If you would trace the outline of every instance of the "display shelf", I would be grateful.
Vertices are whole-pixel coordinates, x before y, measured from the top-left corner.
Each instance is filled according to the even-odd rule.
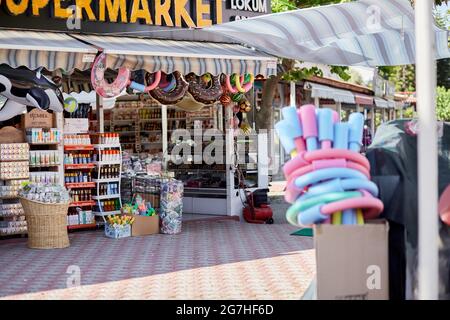
[[[0,231],[0,237],[5,237],[13,235],[27,235],[28,232],[26,231],[17,231],[19,232],[9,233],[1,233]],[[1,231],[1,227],[0,229]]]
[[[29,179],[29,175],[27,176],[19,177],[7,178],[0,176],[0,180],[6,181],[17,180],[24,180]]]
[[[85,164],[65,164],[64,167],[67,170],[75,169],[73,170],[80,169],[91,169],[95,167],[95,164],[93,163],[89,163]]]
[[[89,228],[96,228],[97,226],[96,222],[91,224],[85,224],[73,225],[69,225],[66,227],[70,230],[82,229]]]
[[[69,207],[80,207],[89,206],[93,206],[95,205],[95,201],[91,200],[93,201],[87,201],[75,202],[71,202],[69,205]]]
[[[29,158],[20,158],[18,159],[0,159],[0,162],[9,162],[24,161],[29,161]]]
[[[119,148],[122,146],[119,144],[95,144],[94,147],[96,149],[100,149],[115,148]]]
[[[64,145],[64,150],[67,151],[89,151],[94,150],[94,146],[92,145]]]
[[[122,179],[119,178],[106,178],[102,179],[93,179],[93,182],[98,183],[103,183],[118,182]]]
[[[57,167],[61,165],[62,164],[49,164],[47,165],[29,165],[30,168],[44,168]]]
[[[114,210],[116,211],[111,211],[101,212],[95,211],[92,213],[98,216],[102,216],[113,215],[121,214],[121,211],[120,210]]]
[[[61,143],[59,142],[30,142],[27,144],[32,145],[58,145]]]
[[[120,194],[115,194],[113,195],[106,195],[96,196],[92,196],[92,199],[97,200],[104,200],[120,198]]]
[[[92,163],[97,166],[116,165],[120,165],[121,164],[121,160],[116,160],[114,161],[99,161]]]
[[[0,197],[0,200],[11,200],[16,199],[18,198],[18,194],[15,196],[8,196]],[[1,215],[0,215],[1,218],[3,216]]]
[[[83,182],[81,183],[65,183],[66,188],[70,189],[83,188],[95,188],[95,182]]]
[[[149,122],[162,121],[162,118],[154,118],[150,119],[140,119],[139,122]]]

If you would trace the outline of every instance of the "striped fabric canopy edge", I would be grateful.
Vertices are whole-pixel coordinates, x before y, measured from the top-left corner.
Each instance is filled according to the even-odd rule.
[[[14,68],[24,66],[33,70],[43,67],[50,71],[60,70],[64,73],[72,73],[76,70],[85,70],[90,68],[92,64],[92,60],[98,51],[93,47],[83,43],[63,33],[7,30],[0,30],[0,64],[6,64]]]
[[[236,44],[188,41],[182,41],[121,37],[86,35],[75,35],[78,39],[102,49],[107,55],[107,66],[114,70],[122,67],[126,67],[132,70],[145,70],[149,72],[154,72],[160,70],[166,73],[177,71],[186,74],[193,72],[199,75],[209,73],[216,75],[223,73],[228,74],[237,73],[241,74],[250,73],[267,77],[277,73],[277,58],[268,54]]]
[[[415,52],[414,11],[409,0],[361,0],[333,5],[316,7],[266,15],[212,26],[203,29],[204,31],[222,35],[276,56],[332,65],[379,66],[415,64]],[[434,26],[434,32],[436,40],[436,59],[446,58],[450,56],[448,45],[448,31]]]

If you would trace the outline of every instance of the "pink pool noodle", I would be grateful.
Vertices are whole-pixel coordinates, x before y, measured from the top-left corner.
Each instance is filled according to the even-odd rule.
[[[314,105],[305,105],[300,108],[300,113],[303,132],[303,136],[306,141],[308,151],[316,150],[318,146],[317,145],[317,138],[318,134],[316,114]]]

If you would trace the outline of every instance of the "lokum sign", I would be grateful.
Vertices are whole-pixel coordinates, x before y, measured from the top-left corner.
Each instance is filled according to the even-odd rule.
[[[268,0],[229,0],[227,8],[234,10],[245,11],[242,15],[231,16],[231,20],[239,20],[246,19],[250,13],[258,13],[265,14],[269,13],[270,9],[270,5],[268,6]]]
[[[63,21],[74,17],[85,23],[86,29],[82,32],[90,32],[101,33],[110,31],[108,26],[116,25],[113,31],[118,31],[118,25],[152,26],[188,28],[204,27],[238,19],[235,17],[247,17],[270,13],[270,0],[100,0],[96,1],[92,0],[0,0],[0,27],[28,28],[39,25],[48,29],[62,30],[64,25]],[[19,22],[20,17],[26,17]],[[45,24],[39,23],[45,20]]]

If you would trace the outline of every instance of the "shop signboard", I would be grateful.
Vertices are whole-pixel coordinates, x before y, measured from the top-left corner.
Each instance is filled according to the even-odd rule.
[[[379,75],[375,72],[374,74],[373,81],[373,89],[375,96],[379,97],[383,97],[385,93],[385,80]]]
[[[21,28],[32,30],[59,31],[79,33],[88,33],[105,34],[118,32],[138,36],[147,31],[190,28],[199,28],[222,23],[256,16],[271,13],[271,5],[270,0],[100,0],[96,1],[90,0],[18,0],[0,1],[0,27]]]
[[[396,89],[395,84],[389,81],[386,81],[385,88],[385,98],[389,100],[393,100],[395,95]]]
[[[388,100],[393,100],[395,95],[395,84],[389,81],[384,79],[379,75],[375,72],[373,79],[373,89],[375,96],[387,99]]]
[[[23,115],[23,125],[22,127],[26,129],[31,128],[52,128],[54,123],[54,117],[53,119],[54,114],[36,108],[31,111]]]

